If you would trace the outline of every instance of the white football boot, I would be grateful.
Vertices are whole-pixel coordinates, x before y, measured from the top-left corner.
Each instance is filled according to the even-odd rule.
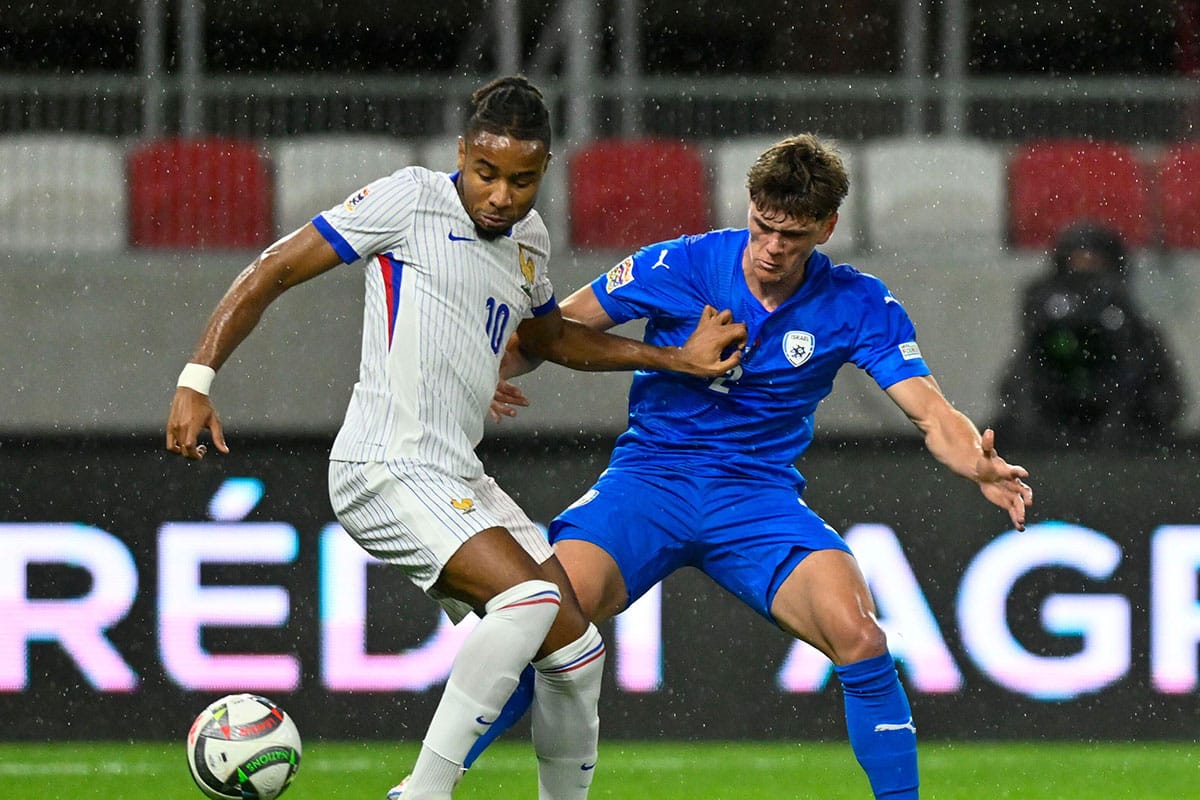
[[[410,776],[407,776],[388,791],[386,796],[386,800],[400,800],[403,796]]]
[[[402,800],[406,787],[411,775],[408,775],[388,791],[386,796],[386,800]],[[455,782],[455,787],[462,780],[462,776],[466,774],[466,770],[461,770]]]

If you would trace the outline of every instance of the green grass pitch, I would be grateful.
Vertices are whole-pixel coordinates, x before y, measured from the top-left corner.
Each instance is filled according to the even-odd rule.
[[[1118,743],[992,743],[922,742],[922,797],[927,800],[1090,800],[1172,800],[1200,796],[1200,745],[1190,742]],[[865,780],[845,743],[707,743],[603,741],[592,800],[780,800],[788,797],[821,800],[860,800],[871,797]],[[0,743],[0,797],[4,800],[165,800],[203,800],[189,775],[182,743]],[[387,788],[405,774],[416,753],[415,743],[346,743],[314,742],[306,746],[300,772],[285,798],[298,800],[381,800]],[[536,777],[530,745],[518,741],[494,744],[459,787],[455,800],[531,800],[536,797]]]

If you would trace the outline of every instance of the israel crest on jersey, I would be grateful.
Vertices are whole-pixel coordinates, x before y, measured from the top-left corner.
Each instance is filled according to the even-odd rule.
[[[805,363],[813,354],[815,347],[815,337],[809,332],[792,330],[788,332],[783,339],[783,351],[788,360],[794,367],[798,367]]]

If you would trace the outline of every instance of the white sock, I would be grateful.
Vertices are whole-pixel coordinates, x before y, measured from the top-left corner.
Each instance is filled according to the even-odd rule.
[[[542,643],[559,609],[560,594],[554,583],[533,579],[517,585],[495,596],[486,606],[486,614],[469,636],[456,657],[441,699],[424,739],[422,751],[406,789],[405,799],[449,798],[466,755],[479,736],[495,718],[517,685],[520,674]],[[437,758],[425,754],[430,750]]]
[[[405,785],[404,796],[405,800],[449,800],[462,772],[461,766],[444,758],[426,746],[422,746],[412,773]],[[418,773],[422,776],[419,781],[414,780]]]
[[[598,706],[605,655],[604,643],[596,627],[590,624],[584,634],[574,642],[534,663],[536,672],[534,701],[532,707],[532,734],[539,767],[539,800],[582,800],[587,797],[597,760],[599,731]]]

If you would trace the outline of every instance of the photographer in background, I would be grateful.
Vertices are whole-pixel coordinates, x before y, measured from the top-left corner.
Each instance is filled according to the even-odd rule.
[[[1051,273],[1026,287],[1022,304],[1022,338],[1001,388],[1001,412],[996,427],[1006,438],[1034,443],[1068,436],[1082,444],[1113,444],[1160,443],[1171,440],[1183,409],[1183,396],[1176,365],[1154,324],[1139,313],[1127,286],[1129,265],[1127,251],[1116,231],[1092,222],[1080,222],[1061,232],[1054,248]]]

